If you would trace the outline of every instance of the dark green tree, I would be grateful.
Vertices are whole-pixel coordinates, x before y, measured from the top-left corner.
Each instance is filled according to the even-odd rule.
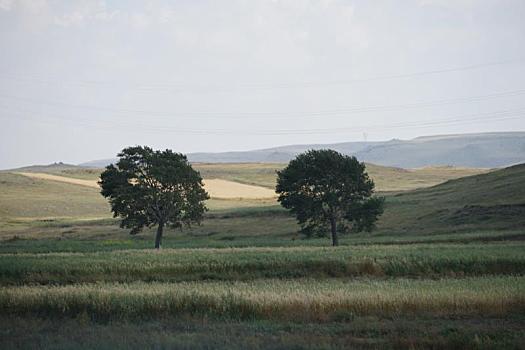
[[[346,156],[332,150],[311,150],[299,155],[289,163],[287,167],[278,172],[276,191],[279,195],[278,200],[284,208],[290,209],[295,215],[303,233],[309,236],[315,235],[322,236],[327,235],[330,231],[333,245],[338,246],[338,233],[368,231],[372,230],[376,221],[383,211],[384,198],[373,197],[374,184],[366,172],[365,164],[360,162],[354,157]]]
[[[182,228],[193,223],[200,223],[204,213],[207,209],[204,202],[209,197],[203,186],[202,179],[198,171],[194,170],[188,161],[185,155],[168,150],[162,151],[155,151],[148,147],[137,146],[124,149],[118,155],[119,159],[117,163],[107,166],[100,178],[101,194],[109,200],[114,217],[122,217],[121,228],[131,228],[131,234],[137,234],[145,227],[149,228],[157,225],[155,248],[160,249],[164,226]]]

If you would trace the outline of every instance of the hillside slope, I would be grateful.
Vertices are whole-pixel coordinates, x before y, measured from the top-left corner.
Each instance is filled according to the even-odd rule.
[[[97,189],[67,183],[30,178],[22,175],[9,173],[0,173],[0,219],[27,218],[70,217],[80,218],[111,217],[108,202],[102,197]]]
[[[450,232],[466,229],[525,229],[525,163],[485,174],[466,177],[449,181],[433,187],[387,196],[387,206],[385,212],[378,225],[380,231],[395,232],[399,231],[408,232]]]
[[[448,181],[436,186],[398,193],[386,194],[386,210],[379,222],[377,235],[435,233],[494,229],[515,230],[525,227],[525,164],[523,164],[479,175],[470,176]],[[0,219],[62,217],[77,218],[110,217],[109,207],[97,189],[65,183],[30,178],[16,174],[0,172]],[[424,168],[417,171],[368,165],[368,170],[377,183],[379,189],[408,188],[412,186],[424,186],[440,179],[445,181],[452,171],[456,171],[455,176],[468,175],[473,169],[435,168]],[[261,166],[242,164],[233,165],[201,164],[201,170],[205,176],[237,181],[253,179],[257,182],[270,183],[273,176],[273,167],[279,164]],[[211,200],[208,205],[213,209],[220,209],[271,205],[276,202],[236,201]],[[77,168],[72,176],[80,178],[93,174],[85,174]],[[65,173],[50,167],[49,171],[65,177]],[[290,232],[295,232],[295,228],[286,223]],[[274,221],[273,212],[268,213]]]

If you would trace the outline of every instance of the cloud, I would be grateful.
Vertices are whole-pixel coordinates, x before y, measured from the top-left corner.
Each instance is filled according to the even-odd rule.
[[[53,24],[64,27],[83,25],[92,22],[108,22],[118,18],[123,14],[119,10],[110,11],[108,9],[105,1],[94,2],[91,1],[87,2],[80,2],[72,9],[67,12],[54,16]],[[54,11],[58,13],[58,10]]]
[[[474,7],[477,3],[476,0],[457,0],[453,1],[447,0],[417,0],[417,4],[422,7],[440,7],[445,8],[456,9],[460,8],[464,10]]]
[[[57,25],[61,26],[66,27],[74,25],[78,25],[82,23],[85,19],[84,15],[78,12],[73,12],[75,13],[70,13],[55,17],[54,22]]]
[[[32,13],[39,13],[43,10],[49,6],[47,0],[18,0],[18,2],[24,10],[26,10]]]
[[[13,0],[0,0],[0,10],[6,11],[10,11],[13,5]]]

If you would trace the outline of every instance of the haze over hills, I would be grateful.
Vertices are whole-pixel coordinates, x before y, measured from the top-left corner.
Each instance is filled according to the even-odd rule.
[[[369,142],[349,142],[330,144],[311,144],[283,146],[258,150],[214,153],[188,153],[189,160],[193,162],[214,163],[263,162],[287,162],[298,154],[310,149],[330,148],[348,155],[355,155],[359,160],[380,165],[408,168],[412,168],[437,165],[441,166],[445,165],[461,167],[477,167],[487,168],[502,167],[525,162],[525,132],[498,132],[488,133],[426,136],[408,140],[397,140]],[[115,159],[105,159],[92,161],[80,164],[81,166],[102,167],[115,161]]]

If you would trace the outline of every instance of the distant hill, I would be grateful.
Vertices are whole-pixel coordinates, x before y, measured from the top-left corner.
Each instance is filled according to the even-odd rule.
[[[0,171],[0,173],[12,172],[23,173],[43,173],[74,178],[79,179],[87,180],[98,179],[102,169],[95,168],[91,167],[86,167],[62,163],[54,163],[47,165],[37,165],[27,166],[19,168]]]
[[[358,158],[372,163],[409,168],[433,165],[445,165],[471,167],[502,167],[525,162],[525,133],[521,132],[515,133],[494,133],[421,137],[407,141],[391,141],[383,144],[368,147],[355,153]]]
[[[21,172],[37,172],[52,173],[59,172],[68,171],[79,168],[79,166],[71,164],[61,163],[63,162],[57,162],[59,163],[55,163],[44,165],[34,165],[17,168],[16,171]]]
[[[380,165],[391,166],[403,168],[413,168],[429,166],[449,166],[486,168],[503,167],[525,162],[525,132],[502,132],[494,133],[443,135],[420,137],[410,140],[396,140],[372,142],[350,142],[330,144],[313,144],[282,146],[273,148],[249,151],[209,153],[191,153],[187,155],[191,162],[216,163],[267,162],[272,163],[287,162],[298,154],[310,149],[330,148],[348,155],[355,155],[359,160]],[[81,166],[102,167],[115,161],[115,159],[105,159],[80,164]]]

